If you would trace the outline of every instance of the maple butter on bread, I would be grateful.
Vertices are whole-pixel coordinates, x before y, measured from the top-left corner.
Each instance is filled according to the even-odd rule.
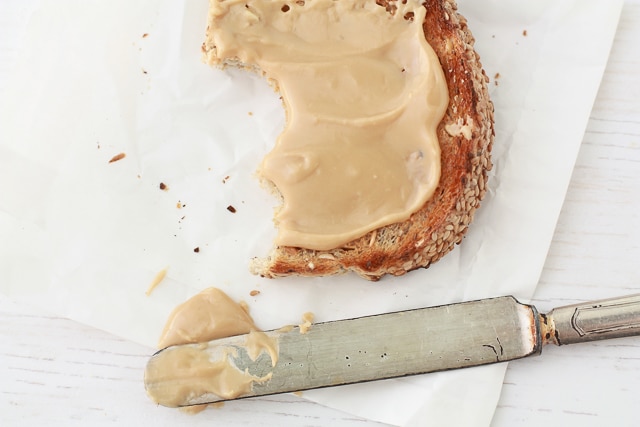
[[[284,202],[274,217],[278,230],[275,247],[268,258],[252,260],[252,272],[269,278],[292,275],[319,276],[352,271],[372,281],[386,274],[400,275],[437,261],[461,241],[484,195],[493,137],[493,107],[488,96],[487,81],[464,18],[457,13],[455,1],[441,0],[312,0],[287,2],[283,0],[211,0],[204,52],[209,64],[241,66],[262,73],[281,94],[287,118],[285,129],[258,169],[261,177],[276,188]]]

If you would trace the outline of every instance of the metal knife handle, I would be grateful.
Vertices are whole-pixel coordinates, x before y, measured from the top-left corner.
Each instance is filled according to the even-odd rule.
[[[547,314],[542,314],[540,318],[542,329],[543,344],[551,343],[561,345],[607,339],[640,335],[640,294],[590,302],[556,308]]]

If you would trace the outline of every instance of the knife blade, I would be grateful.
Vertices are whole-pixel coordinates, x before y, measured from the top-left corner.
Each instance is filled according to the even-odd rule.
[[[159,351],[151,357],[145,370],[145,387],[151,398],[162,406],[181,407],[234,399],[355,383],[505,362],[539,354],[545,344],[562,345],[604,339],[640,335],[640,294],[561,307],[542,315],[534,306],[520,303],[514,297],[508,296],[315,324],[304,334],[298,327],[264,332],[259,338],[264,345],[257,355],[250,343],[256,341],[256,334],[240,335],[203,343],[172,346]]]

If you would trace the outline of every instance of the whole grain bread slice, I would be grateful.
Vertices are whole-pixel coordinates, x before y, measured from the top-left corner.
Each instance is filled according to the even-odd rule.
[[[461,242],[486,191],[487,173],[492,167],[490,154],[494,137],[493,118],[493,105],[490,100],[487,87],[488,79],[482,68],[478,54],[474,50],[474,39],[468,28],[466,19],[457,12],[455,0],[425,0],[426,15],[423,25],[426,38],[440,60],[448,86],[450,100],[446,113],[437,129],[441,152],[441,178],[433,197],[407,220],[379,228],[338,248],[322,251],[283,246],[275,247],[267,258],[253,258],[250,268],[253,273],[264,277],[273,278],[292,275],[307,276],[325,276],[353,271],[365,279],[376,281],[386,274],[401,275],[418,268],[426,268],[440,259]],[[208,36],[202,48],[211,63],[215,63],[215,46]],[[394,7],[393,1],[376,0],[377,3],[391,11]],[[227,65],[245,66],[238,62]]]

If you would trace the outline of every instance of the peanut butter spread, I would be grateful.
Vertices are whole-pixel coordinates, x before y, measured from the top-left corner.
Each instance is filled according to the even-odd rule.
[[[191,346],[172,347],[165,350],[153,359],[146,369],[145,378],[148,393],[154,401],[176,406],[181,402],[188,401],[190,396],[198,396],[210,393],[222,399],[232,399],[250,392],[254,383],[264,382],[271,378],[271,373],[258,377],[238,368],[232,360],[238,355],[239,347],[217,347],[209,348],[207,341],[237,335],[248,334],[242,348],[253,362],[263,353],[268,354],[274,367],[278,359],[278,342],[257,329],[245,306],[234,301],[218,288],[209,288],[196,295],[175,309],[168,320],[158,344],[161,349],[179,344],[198,343]],[[197,407],[190,413],[195,413],[203,408]]]
[[[162,402],[168,406],[176,407],[188,400],[190,396],[200,396],[210,393],[223,399],[232,399],[250,392],[254,383],[267,381],[271,375],[259,378],[239,369],[233,364],[232,357],[237,356],[234,349],[229,348],[226,353],[221,356],[212,357],[207,350],[207,343],[192,346],[167,348],[151,365],[147,367],[145,380],[147,385],[147,390],[153,400]],[[155,388],[154,384],[163,385]]]
[[[306,334],[310,329],[313,323],[314,319],[314,314],[310,312],[305,312],[302,317],[303,323],[299,325],[298,325],[300,333],[302,334]]]
[[[283,204],[275,218],[279,228],[275,244],[321,250],[336,248],[379,227],[405,220],[432,196],[440,178],[440,151],[436,130],[448,104],[448,92],[443,72],[436,55],[425,39],[423,25],[425,9],[419,0],[392,1],[392,13],[372,0],[210,0],[208,39],[216,48],[208,53],[209,62],[215,64],[239,64],[261,70],[281,93],[288,123],[274,148],[264,159],[259,170],[261,176],[275,185],[283,198]]]
[[[166,276],[168,268],[163,268],[165,269],[160,270],[154,277],[152,281],[145,292],[146,296],[150,296],[151,294],[158,285],[163,281]]]
[[[159,339],[158,349],[180,344],[203,342],[230,336],[245,334],[258,329],[249,315],[246,308],[234,301],[220,289],[214,288],[208,288],[177,307],[172,312]]]

